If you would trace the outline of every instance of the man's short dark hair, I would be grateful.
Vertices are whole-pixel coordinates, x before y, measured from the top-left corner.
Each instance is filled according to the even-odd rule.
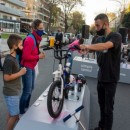
[[[38,29],[37,28],[42,22],[43,21],[39,19],[35,19],[32,23],[31,27],[34,29]]]
[[[109,20],[107,15],[103,13],[102,13],[98,15],[97,15],[94,20],[95,20],[95,21],[99,19],[105,22],[108,22],[109,24]]]
[[[8,39],[7,42],[9,49],[12,49],[15,44],[17,47],[18,44],[22,39],[23,38],[16,34],[11,34]]]

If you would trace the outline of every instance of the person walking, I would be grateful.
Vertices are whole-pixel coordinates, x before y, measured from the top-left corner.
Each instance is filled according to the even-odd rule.
[[[112,32],[109,26],[109,22],[108,18],[106,14],[100,14],[95,17],[95,26],[98,34],[99,34],[104,37],[104,41],[101,42],[103,43],[99,43],[91,45],[80,45],[81,53],[83,53],[84,54],[89,52],[90,51],[98,51],[97,62],[99,67],[98,76],[97,90],[98,94],[98,101],[100,108],[100,120],[98,126],[93,130],[112,130],[113,118],[114,101],[117,85],[120,75],[120,68],[121,50],[121,44],[122,38],[120,34],[116,32]]]

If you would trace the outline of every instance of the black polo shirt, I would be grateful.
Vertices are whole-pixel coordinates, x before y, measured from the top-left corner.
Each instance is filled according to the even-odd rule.
[[[111,47],[110,49],[99,52],[97,58],[97,62],[99,67],[98,76],[98,81],[103,82],[117,82],[119,80],[120,74],[120,66],[121,50],[121,43],[122,39],[120,34],[115,32],[112,32],[106,37],[102,39],[105,40],[101,42],[104,42],[111,41],[113,44],[114,45],[112,49]]]

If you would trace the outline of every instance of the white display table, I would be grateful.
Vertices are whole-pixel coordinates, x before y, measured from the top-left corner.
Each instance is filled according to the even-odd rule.
[[[73,117],[68,120],[64,124],[63,119],[65,117],[83,104],[83,105],[85,108],[80,112],[79,112],[76,114],[79,119],[80,117],[80,119],[84,125],[88,130],[89,126],[89,119],[90,101],[90,93],[88,87],[89,86],[84,86],[84,88],[81,93],[80,98],[78,101],[64,100],[64,104],[62,112],[59,118],[55,119],[51,118],[49,114],[48,115],[47,104],[47,99],[48,87],[34,103],[25,114],[21,117],[14,130],[81,130],[81,129],[75,122],[75,118]]]
[[[97,63],[95,59],[81,58],[83,57],[76,56],[73,60],[72,73],[75,74],[83,74],[85,76],[96,78],[97,78],[98,67]],[[119,82],[126,83],[130,84],[130,66],[129,64],[125,65],[127,64],[123,64],[122,66],[121,64],[120,73],[120,78]]]

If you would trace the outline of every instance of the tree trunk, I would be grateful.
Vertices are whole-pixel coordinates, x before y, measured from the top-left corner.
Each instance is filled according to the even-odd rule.
[[[68,28],[67,15],[65,13],[65,34],[67,32]]]
[[[52,15],[52,11],[50,9],[50,16],[48,25],[48,29],[49,33],[51,31],[50,28],[51,30],[51,25]]]

